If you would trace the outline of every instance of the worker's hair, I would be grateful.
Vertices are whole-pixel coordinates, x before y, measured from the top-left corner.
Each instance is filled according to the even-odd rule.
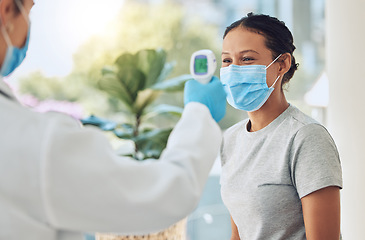
[[[248,13],[246,17],[241,18],[240,20],[236,21],[226,28],[223,36],[223,40],[231,30],[236,28],[240,26],[245,28],[250,31],[260,34],[264,36],[266,40],[265,41],[266,47],[270,49],[272,53],[273,60],[278,56],[285,53],[289,53],[291,57],[291,66],[288,72],[283,76],[282,85],[289,82],[289,81],[293,76],[299,65],[295,60],[293,53],[296,48],[293,43],[293,37],[289,29],[286,27],[284,22],[277,19],[268,15]]]

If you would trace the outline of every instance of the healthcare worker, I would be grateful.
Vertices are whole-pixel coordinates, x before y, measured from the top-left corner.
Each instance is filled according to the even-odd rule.
[[[196,206],[212,165],[218,153],[221,142],[221,131],[217,123],[225,115],[225,93],[218,79],[214,78],[212,82],[206,85],[188,83],[185,92],[185,107],[182,117],[171,134],[166,148],[158,161],[148,161],[140,162],[116,155],[102,132],[94,128],[84,128],[75,120],[59,113],[37,113],[21,105],[4,82],[0,80],[0,107],[1,111],[0,124],[0,240],[32,240],[83,239],[81,232],[109,232],[125,234],[142,234],[161,230],[171,225],[188,215]],[[7,76],[21,63],[27,50],[29,37],[29,12],[34,4],[33,0],[0,0],[0,18],[1,22],[0,47],[1,76]]]

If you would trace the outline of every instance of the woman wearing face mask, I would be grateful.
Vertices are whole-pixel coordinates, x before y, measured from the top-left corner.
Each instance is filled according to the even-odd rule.
[[[49,240],[84,239],[82,232],[110,232],[124,234],[143,234],[158,231],[168,227],[185,217],[194,209],[198,202],[211,167],[216,159],[221,143],[221,131],[216,122],[223,118],[225,111],[225,93],[219,80],[215,78],[211,83],[205,85],[189,84],[185,92],[186,104],[182,117],[171,134],[166,148],[158,161],[152,160],[141,162],[117,155],[102,132],[94,128],[83,128],[79,122],[65,115],[57,113],[40,114],[21,105],[16,99],[8,86],[0,78],[0,240]],[[12,73],[25,57],[29,40],[29,13],[33,5],[33,0],[0,0],[0,76],[7,76]]]
[[[287,102],[282,86],[290,80],[297,68],[293,53],[295,49],[292,35],[284,23],[275,18],[265,15],[255,15],[251,13],[227,27],[223,38],[221,80],[227,94],[228,103],[238,109],[248,112],[249,118],[230,127],[225,133],[221,153],[222,165],[221,190],[223,201],[231,213],[232,233],[232,240],[242,239],[257,240],[261,239],[280,240],[317,239],[338,240],[340,236],[340,195],[339,191],[342,186],[342,177],[340,160],[334,141],[324,127]]]

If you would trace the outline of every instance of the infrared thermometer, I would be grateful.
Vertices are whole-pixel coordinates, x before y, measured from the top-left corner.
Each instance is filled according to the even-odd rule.
[[[214,54],[211,50],[207,49],[203,49],[195,52],[192,54],[190,62],[190,72],[194,79],[198,81],[203,84],[205,84],[209,83],[213,76],[216,69],[217,65],[216,59]]]

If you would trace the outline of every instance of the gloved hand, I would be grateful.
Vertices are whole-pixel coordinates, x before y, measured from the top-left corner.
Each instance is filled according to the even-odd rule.
[[[198,102],[206,105],[209,109],[214,120],[218,122],[223,118],[226,112],[226,94],[220,81],[217,77],[213,76],[213,79],[207,84],[202,84],[195,80],[190,80],[185,84],[184,97],[184,103],[185,105],[191,102]]]

